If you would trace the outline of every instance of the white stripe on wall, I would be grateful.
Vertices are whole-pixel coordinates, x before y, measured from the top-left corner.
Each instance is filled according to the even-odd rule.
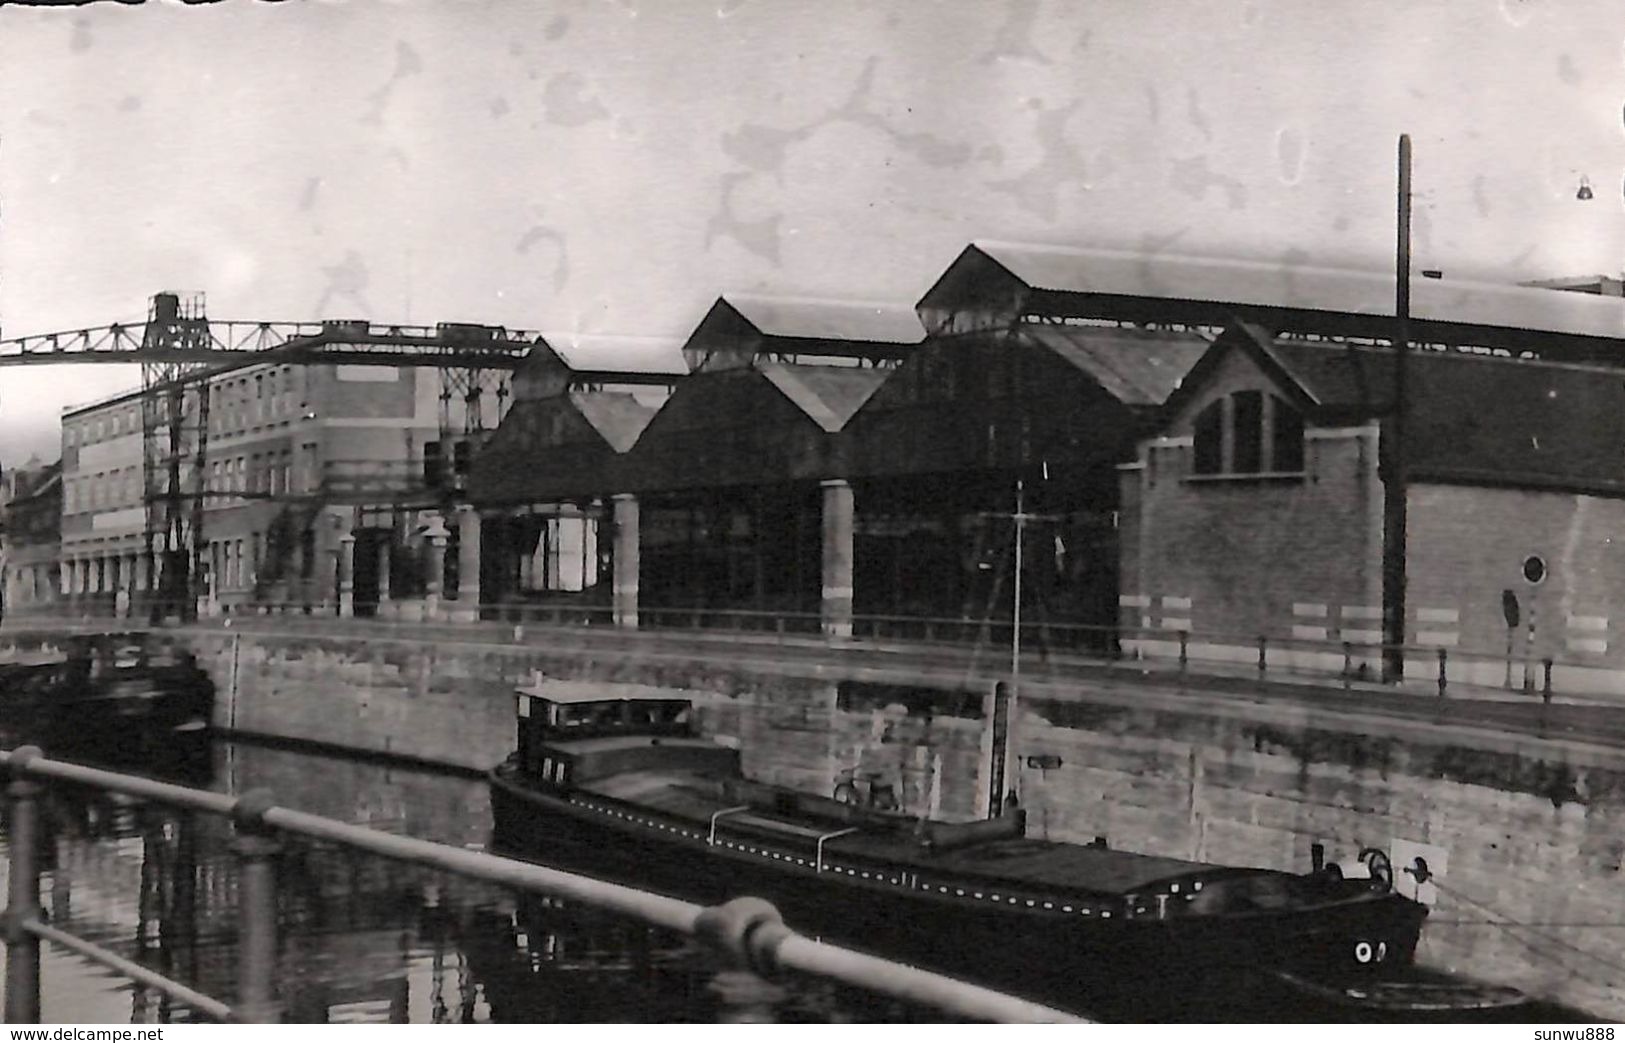
[[[1188,618],[1183,618],[1165,617],[1161,623],[1162,629],[1173,631],[1180,631],[1191,632],[1191,620]]]
[[[1327,628],[1321,626],[1293,625],[1292,630],[1292,636],[1297,639],[1308,640],[1325,640],[1327,636]]]
[[[1341,610],[1341,615],[1344,619],[1367,620],[1379,620],[1383,617],[1380,607],[1342,605]]]
[[[1190,597],[1175,597],[1165,596],[1160,599],[1163,609],[1186,610],[1190,610],[1192,603]]]
[[[1456,632],[1438,631],[1419,631],[1416,635],[1416,642],[1421,645],[1440,647],[1455,647],[1458,641],[1458,636]]]
[[[1424,623],[1456,623],[1460,620],[1458,610],[1451,608],[1418,608],[1416,612],[1418,621]]]
[[[1145,595],[1120,595],[1119,600],[1120,607],[1146,608],[1150,607],[1151,599]]]
[[[1586,638],[1568,637],[1567,646],[1572,651],[1599,654],[1605,654],[1608,650],[1608,640],[1601,638]]]
[[[1321,603],[1293,603],[1293,612],[1295,616],[1318,617],[1323,618],[1328,615],[1328,605]]]
[[[1608,624],[1607,616],[1583,616],[1569,615],[1567,619],[1567,625],[1569,629],[1585,631],[1606,631]]]
[[[1358,644],[1381,644],[1383,637],[1381,630],[1343,628],[1338,634],[1342,640]]]

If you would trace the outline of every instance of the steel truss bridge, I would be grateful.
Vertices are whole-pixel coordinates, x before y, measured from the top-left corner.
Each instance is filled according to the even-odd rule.
[[[143,448],[143,497],[146,508],[145,550],[155,582],[155,613],[174,613],[187,620],[195,614],[196,586],[208,545],[202,536],[205,499],[218,494],[207,488],[210,382],[237,370],[266,364],[431,367],[440,370],[440,445],[467,440],[477,450],[487,425],[483,404],[488,393],[496,398],[492,423],[500,420],[508,393],[508,376],[544,338],[539,332],[468,323],[440,323],[433,326],[373,323],[362,319],[284,322],[218,320],[207,317],[203,295],[166,292],[152,297],[145,322],[119,323],[0,340],[0,366],[112,363],[140,365]],[[669,383],[671,376],[600,370],[572,370],[574,386]],[[399,497],[398,481],[377,490],[384,500]],[[452,403],[461,402],[460,418]]]

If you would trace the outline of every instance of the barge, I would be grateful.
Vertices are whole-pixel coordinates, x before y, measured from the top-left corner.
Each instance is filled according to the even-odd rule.
[[[656,695],[596,697],[581,687],[538,682],[517,692],[518,742],[516,752],[490,773],[496,847],[534,860],[706,903],[750,893],[776,903],[792,927],[852,947],[902,959],[1097,1017],[1138,1021],[1151,1009],[1173,1018],[1268,1020],[1289,995],[1295,1011],[1318,992],[1339,999],[1404,992],[1427,908],[1393,890],[1391,870],[1347,877],[1333,864],[1303,874],[1205,863],[1028,837],[1020,809],[986,820],[953,823],[932,821],[748,780],[741,775],[738,751],[697,734],[690,701]],[[1380,852],[1372,855],[1373,870],[1388,869]]]

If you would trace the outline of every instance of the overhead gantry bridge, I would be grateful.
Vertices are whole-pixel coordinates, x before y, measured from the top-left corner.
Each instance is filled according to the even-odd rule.
[[[267,364],[431,367],[440,370],[439,422],[442,447],[458,440],[478,442],[488,423],[481,404],[488,393],[496,397],[495,424],[508,393],[508,376],[544,338],[539,332],[471,323],[389,324],[356,319],[300,322],[220,320],[207,317],[203,295],[168,292],[153,296],[145,322],[117,323],[0,340],[0,366],[87,364],[136,364],[142,373],[143,489],[147,513],[146,552],[159,578],[157,602],[186,618],[195,610],[194,587],[207,541],[202,538],[203,502],[213,493],[207,488],[210,381],[240,369]],[[670,375],[576,369],[571,379],[582,385],[670,383]],[[377,495],[388,501],[400,493],[398,476],[379,474]],[[365,493],[360,481],[351,498]]]

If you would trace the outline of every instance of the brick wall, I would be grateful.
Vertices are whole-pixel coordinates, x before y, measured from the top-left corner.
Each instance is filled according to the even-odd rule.
[[[1242,389],[1272,390],[1264,375],[1239,353],[1229,354],[1204,391],[1155,438],[1141,443],[1136,464],[1122,469],[1121,621],[1128,627],[1145,627],[1168,634],[1187,628],[1197,639],[1246,647],[1263,634],[1279,647],[1293,641],[1367,640],[1379,629],[1381,487],[1375,476],[1377,437],[1375,426],[1306,430],[1304,473],[1291,477],[1193,476],[1193,417],[1211,402]]]
[[[1485,652],[1491,659],[1479,669],[1487,683],[1499,683],[1505,675],[1504,656],[1508,634],[1502,607],[1503,591],[1511,590],[1519,603],[1519,626],[1513,637],[1516,680],[1521,681],[1521,659],[1550,657],[1558,661],[1553,685],[1565,692],[1603,684],[1603,690],[1619,691],[1621,675],[1585,677],[1584,667],[1619,669],[1625,666],[1625,501],[1557,492],[1417,484],[1410,489],[1408,555],[1411,640],[1466,652]],[[1533,585],[1522,576],[1522,562],[1531,555],[1540,557],[1547,567],[1544,581]]]

